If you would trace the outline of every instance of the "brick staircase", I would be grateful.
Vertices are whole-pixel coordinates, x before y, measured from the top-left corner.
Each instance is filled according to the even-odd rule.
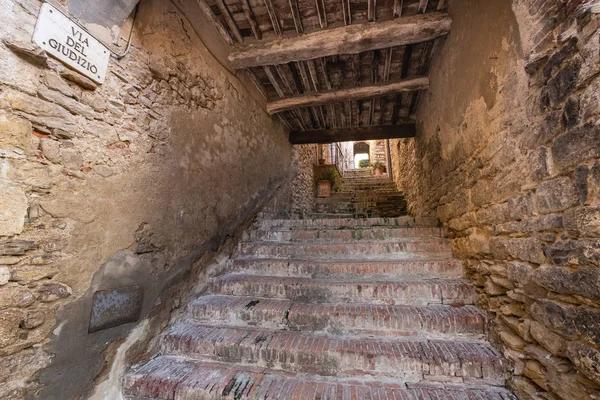
[[[476,293],[470,283],[462,279],[462,264],[452,257],[450,245],[435,219],[404,217],[391,218],[282,219],[258,221],[240,245],[237,255],[228,261],[228,272],[211,280],[209,292],[190,302],[184,318],[169,327],[160,338],[159,355],[123,377],[123,394],[126,399],[187,399],[414,400],[516,400],[515,396],[502,387],[507,375],[507,365],[499,353],[485,341],[486,328],[485,315],[475,307]]]
[[[399,192],[395,183],[391,181],[387,175],[379,176],[373,176],[370,169],[357,169],[344,172],[344,181],[341,191],[332,193],[331,198],[318,198],[315,207],[318,214],[314,217],[321,217],[325,216],[332,217],[393,217],[406,214],[406,202],[401,192]]]

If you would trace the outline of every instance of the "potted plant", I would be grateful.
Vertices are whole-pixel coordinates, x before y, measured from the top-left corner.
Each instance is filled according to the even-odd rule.
[[[319,168],[318,174],[315,177],[317,181],[317,196],[324,198],[331,196],[332,189],[337,192],[342,189],[340,185],[342,179],[336,167],[332,165]]]
[[[376,176],[380,176],[384,173],[386,172],[386,168],[385,164],[379,161],[372,163],[372,167]]]
[[[367,159],[362,159],[364,160],[359,160],[358,164],[359,168],[368,168],[369,166],[369,160]]]

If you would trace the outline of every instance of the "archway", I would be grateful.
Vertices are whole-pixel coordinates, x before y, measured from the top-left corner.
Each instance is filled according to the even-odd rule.
[[[354,163],[354,168],[359,168],[361,160],[365,160],[369,161],[370,157],[370,145],[365,142],[356,142],[353,147]]]

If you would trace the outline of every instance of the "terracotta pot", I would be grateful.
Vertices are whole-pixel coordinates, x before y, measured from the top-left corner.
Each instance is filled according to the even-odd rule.
[[[374,172],[376,176],[381,176],[383,173],[382,168],[378,167],[374,169]]]
[[[318,182],[318,187],[317,196],[320,198],[327,198],[331,196],[331,182],[328,180],[322,180]]]
[[[325,165],[326,160],[324,159],[319,159],[318,162],[319,165]]]

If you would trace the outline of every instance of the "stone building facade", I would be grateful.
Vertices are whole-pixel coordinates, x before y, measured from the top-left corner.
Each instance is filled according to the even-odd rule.
[[[173,2],[142,0],[135,23],[131,49],[123,59],[111,59],[106,83],[98,85],[52,59],[31,42],[41,0],[0,0],[0,281],[0,399],[19,399],[31,396],[47,399],[88,397],[99,383],[97,398],[114,398],[101,384],[117,378],[118,368],[136,355],[136,345],[128,352],[132,342],[142,343],[167,322],[171,311],[179,306],[186,278],[202,272],[219,248],[224,249],[223,240],[240,226],[292,172],[292,149],[284,125],[264,113],[264,97],[247,77],[227,71],[204,45],[195,32],[209,24],[186,20]],[[127,288],[142,310],[137,322],[88,334],[95,293],[114,288]],[[107,43],[118,52],[124,52],[132,18],[124,26],[114,43]],[[67,7],[67,1],[53,3]]]
[[[600,131],[598,126],[600,82],[600,17],[589,10],[593,2],[522,0],[507,2],[471,1],[451,1],[452,31],[442,48],[437,49],[431,69],[431,89],[421,97],[417,138],[392,141],[396,181],[406,194],[412,214],[437,216],[452,234],[455,254],[467,262],[470,279],[479,287],[481,304],[491,313],[491,332],[514,365],[512,388],[521,399],[591,399],[600,397],[600,340],[600,306],[598,293],[600,248]]]

